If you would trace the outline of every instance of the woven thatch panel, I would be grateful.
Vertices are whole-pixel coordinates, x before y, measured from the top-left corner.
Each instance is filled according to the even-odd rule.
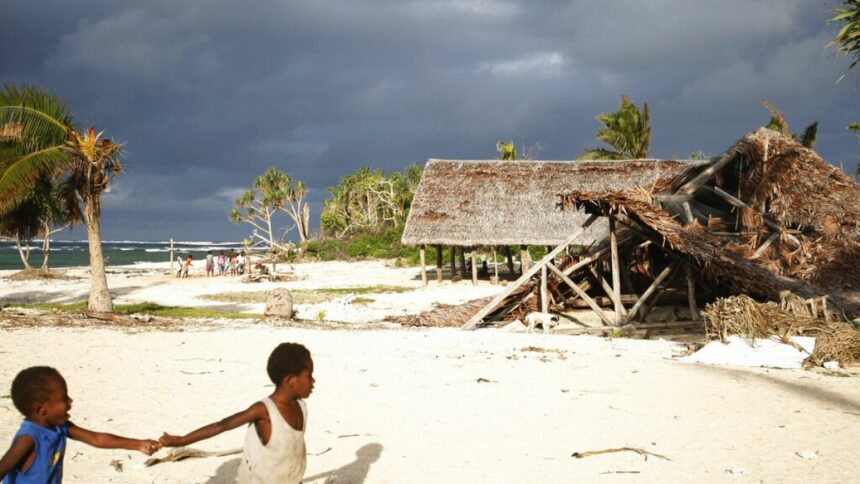
[[[439,244],[461,246],[484,245],[559,245],[586,219],[584,212],[558,209],[556,195],[570,193],[577,190],[599,192],[629,189],[633,187],[667,183],[695,163],[690,161],[646,160],[612,161],[502,161],[494,160],[464,161],[430,160],[426,165],[412,204],[402,239],[404,245]],[[579,240],[579,244],[589,244],[606,236],[607,223],[603,220],[588,229]]]

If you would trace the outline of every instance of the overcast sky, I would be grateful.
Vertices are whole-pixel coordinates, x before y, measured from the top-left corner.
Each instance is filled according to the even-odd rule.
[[[718,155],[747,132],[767,123],[770,114],[757,100],[766,97],[782,110],[795,132],[816,120],[821,123],[817,150],[826,159],[853,172],[860,150],[845,125],[859,119],[858,70],[836,85],[848,64],[825,47],[836,29],[825,24],[834,0],[597,0],[563,1],[441,0],[432,1],[362,0],[151,0],[135,2],[114,0],[0,0],[0,80],[38,84],[65,99],[81,125],[93,124],[112,138],[125,142],[127,171],[107,196],[103,210],[102,234],[108,239],[238,240],[249,232],[227,220],[234,198],[268,167],[274,166],[308,183],[312,205],[312,225],[317,226],[321,201],[339,178],[365,165],[390,171],[432,158],[494,159],[497,139],[512,140],[522,149],[539,147],[538,159],[572,159],[595,142],[596,114],[616,110],[621,92],[651,107],[653,157],[686,157],[695,151]],[[86,238],[81,227],[70,238]]]

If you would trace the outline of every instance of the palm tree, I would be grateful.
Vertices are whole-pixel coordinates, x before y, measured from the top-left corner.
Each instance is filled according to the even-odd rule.
[[[777,131],[786,136],[792,137],[796,141],[800,143],[805,147],[813,149],[817,141],[818,122],[816,121],[806,127],[802,134],[792,133],[791,129],[787,121],[781,112],[771,103],[766,99],[761,99],[761,101],[771,112],[771,118],[766,128]]]
[[[641,110],[633,103],[627,95],[622,94],[618,112],[600,114],[595,117],[604,126],[597,132],[597,139],[614,148],[614,150],[602,148],[588,148],[577,159],[584,160],[611,160],[647,158],[650,147],[650,125],[649,108],[646,102]]]
[[[0,214],[7,212],[23,200],[38,178],[47,174],[64,179],[67,197],[81,208],[79,212],[87,229],[91,277],[91,288],[88,305],[90,312],[113,312],[113,306],[107,284],[100,234],[101,194],[107,191],[109,182],[121,172],[121,145],[112,142],[92,127],[82,133],[75,130],[71,115],[61,100],[39,88],[25,85],[19,89],[8,83],[0,92],[0,126],[17,126],[19,134],[16,140],[0,142]]]
[[[497,151],[499,154],[499,159],[503,161],[512,161],[517,160],[517,153],[516,148],[513,141],[507,142],[502,141],[498,141],[496,147]]]
[[[827,47],[835,47],[837,54],[845,54],[850,55],[852,59],[848,69],[849,70],[860,62],[860,0],[841,0],[841,7],[834,8],[833,11],[836,15],[826,23],[840,23],[841,27],[834,40],[829,43]],[[845,73],[838,79],[840,80],[845,77]]]

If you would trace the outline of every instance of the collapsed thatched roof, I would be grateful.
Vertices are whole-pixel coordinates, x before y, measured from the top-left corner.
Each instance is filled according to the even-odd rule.
[[[439,244],[461,246],[492,245],[557,245],[565,241],[577,226],[584,222],[585,216],[581,211],[559,210],[557,195],[579,190],[596,191],[620,190],[643,186],[666,185],[696,162],[661,160],[593,161],[564,161],[430,160],[426,165],[414,197],[402,239],[404,245]],[[589,244],[606,236],[606,222],[592,224],[577,243]]]
[[[670,249],[698,262],[708,274],[740,293],[749,293],[776,299],[780,290],[788,289],[805,297],[829,295],[849,316],[860,314],[860,211],[860,187],[848,176],[790,138],[766,129],[760,129],[747,135],[720,157],[706,165],[692,167],[674,181],[672,191],[683,191],[690,181],[713,166],[723,166],[698,186],[716,187],[746,204],[749,208],[741,208],[737,223],[711,231],[698,222],[681,225],[679,216],[654,203],[654,190],[572,190],[565,198],[565,202],[604,210],[608,207],[615,207],[656,236]],[[711,191],[695,188],[688,201],[700,221],[710,224],[714,220],[700,218],[714,208]],[[781,229],[779,241],[757,256],[751,255],[775,225]],[[736,237],[721,237],[731,226],[738,226]],[[771,227],[763,225],[762,207]]]

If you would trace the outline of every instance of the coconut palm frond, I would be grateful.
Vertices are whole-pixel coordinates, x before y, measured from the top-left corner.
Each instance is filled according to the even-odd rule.
[[[0,214],[7,212],[12,209],[26,197],[33,184],[41,176],[54,173],[69,163],[69,158],[63,148],[56,146],[28,153],[19,157],[6,160],[0,166]]]
[[[816,121],[806,127],[806,128],[798,140],[803,146],[812,149],[815,145],[817,141],[818,131],[818,122]]]
[[[760,102],[771,112],[772,116],[767,128],[777,131],[786,136],[791,136],[792,134],[791,130],[787,121],[781,112],[770,102],[767,99],[761,98]]]
[[[587,148],[576,160],[621,160],[629,158],[621,153],[601,148]]]
[[[597,139],[612,147],[615,151],[606,149],[588,149],[580,158],[587,156],[591,159],[613,159],[646,158],[650,147],[650,114],[647,102],[640,110],[627,95],[622,94],[618,111],[610,113],[601,113],[594,118],[604,126],[597,131]]]
[[[513,141],[505,142],[501,140],[497,142],[496,148],[499,155],[499,160],[506,161],[512,161],[517,159],[517,153],[515,145]]]
[[[31,149],[37,149],[52,145],[61,144],[67,139],[72,128],[72,117],[64,103],[56,97],[37,87],[23,85],[20,89],[11,83],[5,85],[0,91],[0,125],[6,130],[14,130],[21,141]]]
[[[827,23],[834,23],[842,25],[833,41],[827,44],[828,47],[834,47],[837,54],[843,54],[851,56],[852,59],[847,70],[851,69],[860,62],[860,0],[842,0],[841,7],[832,9],[836,15],[827,21]],[[844,73],[837,82],[841,81],[845,77]]]

